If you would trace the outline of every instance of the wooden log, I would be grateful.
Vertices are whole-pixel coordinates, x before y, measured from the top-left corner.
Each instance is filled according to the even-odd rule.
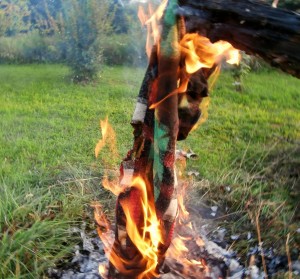
[[[266,4],[259,1],[249,0],[181,0],[180,5],[176,13],[184,17],[186,21],[187,33],[197,32],[207,37],[213,42],[220,40],[225,40],[229,42],[236,48],[242,50],[251,55],[258,55],[271,65],[277,67],[290,74],[299,78],[300,76],[300,14],[291,11],[280,9],[276,9]]]

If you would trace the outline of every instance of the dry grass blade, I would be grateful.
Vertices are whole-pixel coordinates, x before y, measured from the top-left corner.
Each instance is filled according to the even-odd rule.
[[[291,257],[290,253],[289,246],[290,233],[287,234],[286,247],[286,252],[288,260],[288,278],[291,279],[292,279],[292,264]]]
[[[255,220],[256,226],[257,234],[259,245],[261,252],[261,257],[264,271],[265,275],[265,278],[267,279],[268,277],[266,262],[265,260],[264,253],[262,246],[261,232],[260,228],[260,224],[259,219],[262,206],[262,201],[259,206],[259,208],[257,212],[256,211],[256,216]]]

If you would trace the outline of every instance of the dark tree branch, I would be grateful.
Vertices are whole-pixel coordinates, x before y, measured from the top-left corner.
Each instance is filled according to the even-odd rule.
[[[247,0],[182,0],[180,6],[177,11],[178,15],[184,16],[187,27],[187,32],[197,32],[209,38],[213,42],[220,40],[225,40],[229,42],[236,48],[243,50],[247,53],[253,55],[258,55],[271,65],[280,68],[284,71],[299,78],[300,76],[300,15],[291,11],[280,9],[276,9],[259,1]]]

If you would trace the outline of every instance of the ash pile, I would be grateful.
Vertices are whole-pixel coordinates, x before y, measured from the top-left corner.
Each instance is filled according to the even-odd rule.
[[[71,258],[64,262],[57,263],[57,267],[53,268],[49,268],[47,277],[53,279],[101,279],[98,270],[99,264],[107,260],[105,256],[103,243],[100,240],[96,231],[87,232],[86,225],[87,224],[83,223],[81,228],[73,228],[71,233],[80,235],[81,244],[75,246],[73,253]]]
[[[180,220],[176,227],[172,244],[167,255],[164,266],[160,269],[160,279],[219,279],[223,278],[234,279],[250,278],[253,279],[261,279],[265,278],[261,261],[261,250],[257,247],[253,247],[248,253],[249,263],[246,267],[243,265],[235,252],[228,249],[228,245],[224,239],[226,232],[223,228],[220,228],[214,219],[220,213],[214,208],[202,205],[191,205],[188,207],[189,215],[185,221]],[[95,231],[88,232],[84,223],[81,228],[74,228],[72,233],[80,234],[81,241],[80,245],[75,246],[72,257],[65,262],[60,264],[55,268],[49,268],[47,277],[50,279],[102,279],[98,271],[99,264],[108,262],[104,252],[104,246]],[[265,249],[264,255],[267,265],[269,278],[276,278],[277,272],[282,271],[288,272],[288,261],[286,255],[275,255],[272,249]],[[293,259],[292,264],[293,278],[297,278],[300,274],[300,260]],[[209,232],[214,231],[214,236]],[[111,238],[114,239],[113,231]]]

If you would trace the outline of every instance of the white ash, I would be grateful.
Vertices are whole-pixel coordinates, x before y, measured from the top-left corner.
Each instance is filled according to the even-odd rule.
[[[73,254],[74,252],[72,259],[61,267],[53,268],[49,268],[48,273],[48,278],[55,279],[101,279],[101,278],[98,272],[98,268],[100,263],[106,261],[103,249],[103,245],[99,238],[95,232],[91,233],[86,232],[85,224],[83,223],[82,228],[73,228],[72,231],[74,233],[79,233],[82,241],[81,245],[75,245]]]
[[[259,261],[260,259],[261,247],[257,246],[249,250],[249,255],[253,255],[256,260],[246,269],[237,257],[235,252],[227,249],[227,246],[220,247],[224,239],[227,232],[224,228],[218,227],[214,220],[210,219],[206,219],[202,216],[208,216],[211,211],[210,207],[206,206],[205,208],[191,210],[190,214],[194,230],[184,225],[177,225],[175,233],[187,236],[191,236],[189,251],[187,258],[192,259],[196,257],[200,258],[204,258],[209,268],[206,270],[195,267],[185,270],[187,274],[182,274],[183,264],[175,258],[166,258],[167,271],[159,277],[162,279],[218,279],[222,278],[235,279],[249,278],[254,279],[263,279],[264,275]],[[48,268],[48,279],[101,279],[98,270],[99,264],[107,262],[103,249],[103,245],[99,239],[95,231],[87,233],[84,223],[82,228],[73,229],[73,232],[79,234],[81,239],[81,245],[75,246],[73,255],[69,262],[58,265],[56,268]],[[282,269],[287,270],[286,256],[276,256],[275,252],[271,249],[264,249],[264,253],[268,266],[268,270],[273,274]],[[299,260],[293,260],[292,265],[293,275],[300,274],[300,264]],[[202,245],[198,240],[200,237]],[[248,233],[247,238],[250,238]]]

